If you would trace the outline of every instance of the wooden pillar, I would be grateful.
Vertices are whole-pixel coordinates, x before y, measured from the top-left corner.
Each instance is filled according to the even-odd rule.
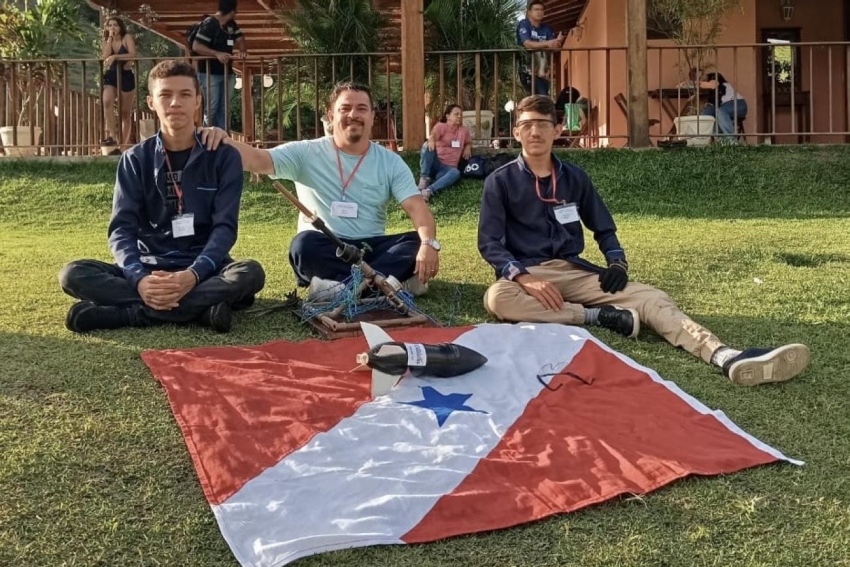
[[[629,101],[628,132],[630,146],[639,148],[651,146],[649,134],[647,62],[646,5],[646,0],[627,0],[627,54],[629,93]]]
[[[425,104],[424,93],[425,89],[423,0],[401,0],[401,48],[403,107],[403,145],[405,150],[417,150],[426,139],[425,124]]]
[[[255,130],[254,126],[255,122],[253,98],[253,71],[244,63],[242,75],[242,121],[243,127],[242,129],[247,141],[253,141],[255,137]]]

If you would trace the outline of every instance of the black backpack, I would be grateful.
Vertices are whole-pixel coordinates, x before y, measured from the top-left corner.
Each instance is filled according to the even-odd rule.
[[[192,51],[192,47],[198,32],[201,26],[210,16],[206,14],[204,14],[201,20],[193,24],[188,28],[186,32],[187,46],[190,51]]]

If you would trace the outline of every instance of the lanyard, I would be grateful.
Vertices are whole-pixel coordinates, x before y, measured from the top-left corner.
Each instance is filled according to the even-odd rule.
[[[166,164],[168,171],[172,178],[172,182],[174,186],[175,192],[178,198],[178,215],[183,215],[183,192],[178,181],[174,177],[167,150],[164,150]],[[193,142],[192,150],[194,147],[194,140]]]
[[[556,198],[557,181],[557,177],[555,168],[553,166],[551,175],[552,185],[552,198],[543,198],[541,194],[539,181],[539,177],[535,174],[535,187],[537,196],[539,200],[545,203],[550,203],[557,204],[562,202]]]
[[[354,168],[351,172],[347,180],[344,177],[341,159],[340,155],[340,151],[335,142],[332,142],[336,151],[336,155],[338,164],[338,169],[342,190],[342,199],[345,200],[345,195],[347,188],[352,181],[356,173],[369,151],[369,148],[362,154]]]

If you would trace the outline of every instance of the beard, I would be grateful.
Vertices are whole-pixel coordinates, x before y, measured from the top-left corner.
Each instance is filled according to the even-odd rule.
[[[342,130],[346,139],[350,143],[355,144],[363,139],[365,132],[365,126],[364,122],[357,120],[346,120],[342,125]],[[347,129],[352,125],[359,125],[361,129],[359,132],[352,132]]]

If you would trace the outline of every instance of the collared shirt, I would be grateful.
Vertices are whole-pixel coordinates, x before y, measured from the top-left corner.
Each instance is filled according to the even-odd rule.
[[[554,259],[566,260],[597,272],[603,269],[579,258],[585,248],[582,224],[592,231],[600,249],[609,263],[614,260],[625,260],[625,255],[616,236],[616,228],[613,218],[585,172],[576,166],[562,162],[552,155],[552,163],[558,180],[553,197],[561,203],[575,206],[580,220],[561,224],[556,217],[553,203],[545,202],[538,198],[535,186],[535,176],[520,157],[498,169],[488,176],[485,182],[479,221],[478,248],[483,258],[493,266],[497,277],[513,279],[518,275],[527,272],[527,268]],[[553,199],[551,176],[539,180],[541,195],[544,199]]]
[[[273,177],[294,180],[298,198],[310,211],[315,211],[330,229],[340,237],[350,239],[379,236],[385,234],[387,205],[392,197],[400,203],[406,199],[420,194],[410,169],[399,155],[373,142],[343,195],[335,147],[332,137],[327,136],[319,139],[286,143],[269,150],[275,169]],[[357,219],[331,216],[332,202],[344,200],[357,205]],[[340,149],[339,155],[344,179],[348,179],[361,156],[347,154]],[[314,229],[303,215],[299,215],[298,232]]]
[[[222,145],[215,151],[207,151],[198,138],[182,170],[180,184],[183,194],[183,212],[194,216],[194,235],[174,239],[172,232],[172,218],[177,214],[175,198],[169,199],[166,181],[165,149],[160,134],[132,147],[123,154],[119,163],[113,201],[112,217],[108,229],[109,245],[118,266],[122,268],[125,276],[134,286],[153,270],[175,270],[191,268],[202,282],[230,261],[229,253],[237,237],[238,215],[243,185],[242,159],[236,149]]]
[[[539,42],[555,39],[556,36],[551,27],[546,24],[542,23],[538,26],[533,26],[529,20],[525,18],[518,23],[516,31],[516,41],[518,46],[525,47],[524,43],[528,40]],[[545,67],[548,63],[548,59],[545,55],[545,52],[526,52],[521,59],[521,72],[528,73],[531,65],[530,60],[533,55],[539,56],[535,63],[535,70],[539,75],[541,65]]]
[[[232,20],[223,26],[219,22],[216,17],[210,16],[203,21],[197,32],[195,39],[201,44],[216,51],[227,53],[232,55],[235,42],[238,38],[243,36],[243,32],[236,22]],[[224,75],[224,65],[215,59],[199,62],[199,73],[205,72],[208,64],[210,75]],[[228,63],[228,72],[232,74],[232,64]]]

